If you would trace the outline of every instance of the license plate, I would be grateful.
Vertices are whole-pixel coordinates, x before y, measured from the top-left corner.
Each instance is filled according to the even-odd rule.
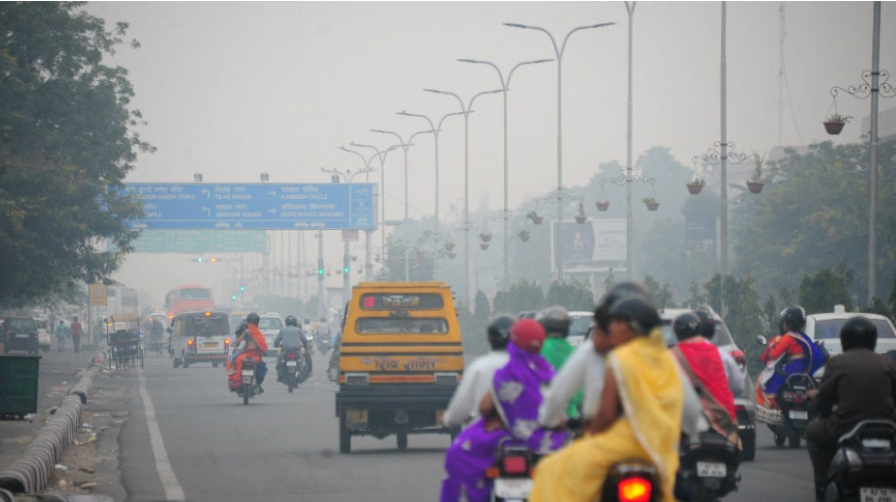
[[[28,338],[32,335],[24,334],[18,334],[17,333],[16,338]]]
[[[697,473],[699,477],[725,478],[727,474],[727,469],[726,464],[722,463],[704,462],[697,462]]]
[[[347,425],[360,426],[366,425],[368,421],[368,414],[367,410],[363,409],[350,409],[347,413],[346,422],[347,420]]]
[[[504,499],[528,499],[531,492],[533,481],[528,478],[497,478],[494,484],[494,493],[496,497]]]
[[[295,367],[297,366],[297,362],[295,361],[288,361],[286,364],[287,367]]]
[[[896,502],[896,489],[892,488],[864,487],[860,487],[860,502]]]
[[[205,342],[207,343],[203,343],[203,347],[206,348],[218,348],[219,346],[220,345],[216,342]]]
[[[808,420],[808,411],[803,411],[791,410],[788,415],[791,420]]]
[[[243,377],[250,377],[254,376],[254,371],[252,370],[243,370],[241,374],[242,374]]]

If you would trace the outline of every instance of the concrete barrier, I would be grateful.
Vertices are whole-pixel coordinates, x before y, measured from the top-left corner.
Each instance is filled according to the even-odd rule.
[[[21,458],[4,470],[0,471],[0,502],[6,502],[7,496],[13,502],[12,494],[26,493],[36,493],[44,489],[53,473],[56,464],[67,446],[73,442],[80,423],[82,405],[87,403],[87,398],[93,388],[93,381],[103,369],[93,364],[79,373],[79,381],[71,389],[55,412],[26,448]]]

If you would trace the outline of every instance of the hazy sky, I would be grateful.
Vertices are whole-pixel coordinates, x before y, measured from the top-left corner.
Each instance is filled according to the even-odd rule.
[[[231,2],[110,2],[89,4],[87,10],[111,22],[126,21],[142,48],[121,47],[113,62],[127,67],[137,94],[133,102],[149,123],[139,133],[159,150],[153,155],[141,155],[129,181],[188,182],[197,170],[210,182],[256,182],[261,171],[269,172],[271,182],[329,182],[320,167],[361,169],[361,159],[336,149],[353,141],[387,147],[394,140],[368,131],[371,127],[398,131],[405,137],[426,127],[425,121],[396,115],[401,109],[437,118],[459,109],[454,98],[422,92],[424,86],[453,91],[465,98],[501,86],[490,67],[455,62],[464,57],[494,61],[506,72],[519,61],[555,57],[549,39],[543,33],[502,26],[503,21],[544,26],[560,41],[569,29],[586,24],[615,21],[615,26],[578,32],[570,38],[563,60],[563,185],[584,185],[603,161],[625,161],[628,17],[623,2]],[[638,2],[634,17],[634,156],[653,146],[670,146],[673,155],[686,164],[720,138],[720,72],[721,4],[717,2]],[[829,139],[821,124],[831,105],[830,86],[861,84],[861,73],[871,65],[872,2],[787,2],[784,59],[789,90],[783,101],[783,144],[805,144]],[[778,143],[780,2],[732,2],[727,5],[728,135],[742,151],[766,151]],[[557,186],[557,64],[523,66],[514,74],[509,99],[510,207]],[[502,101],[500,95],[480,96],[470,120],[471,207],[502,207]],[[447,118],[441,135],[440,184],[443,218],[450,204],[463,197],[463,119]],[[435,187],[433,139],[419,135],[409,153],[410,217],[432,213]],[[403,154],[392,152],[386,166],[386,217],[393,220],[403,217]],[[896,73],[896,5],[883,3],[880,66]],[[868,114],[869,102],[845,96],[837,99],[841,113],[857,117],[836,142],[857,141],[860,119]],[[882,111],[896,106],[896,100],[881,100]]]

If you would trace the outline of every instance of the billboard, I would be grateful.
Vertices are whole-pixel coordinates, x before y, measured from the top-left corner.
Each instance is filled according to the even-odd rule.
[[[613,262],[626,261],[626,228],[625,219],[617,218],[611,219],[597,219],[580,224],[572,220],[563,222],[560,233],[561,245],[561,257],[564,262],[564,267],[586,268],[602,266],[601,262]],[[556,222],[552,222],[552,234],[551,245],[552,263],[556,263],[556,251],[555,247],[557,232]]]

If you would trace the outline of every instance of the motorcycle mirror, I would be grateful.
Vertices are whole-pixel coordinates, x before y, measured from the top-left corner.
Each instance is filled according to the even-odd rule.
[[[758,335],[756,339],[757,343],[763,346],[766,346],[768,342],[767,341],[765,337],[761,335]]]

